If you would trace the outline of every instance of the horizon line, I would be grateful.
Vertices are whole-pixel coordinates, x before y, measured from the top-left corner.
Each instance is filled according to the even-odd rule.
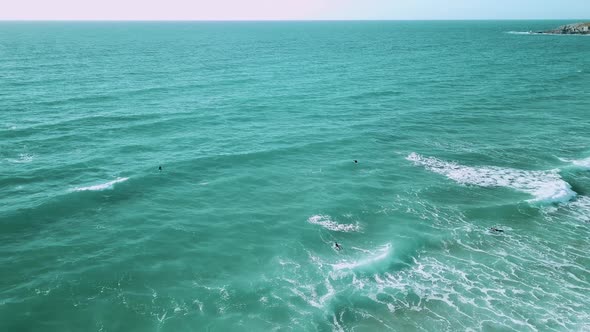
[[[590,19],[580,18],[474,18],[430,19],[328,19],[241,19],[135,19],[131,18],[113,19],[72,19],[68,18],[62,19],[58,18],[36,19],[0,19],[0,22],[356,22],[384,22],[407,21],[563,21],[567,20],[576,21],[590,21]]]

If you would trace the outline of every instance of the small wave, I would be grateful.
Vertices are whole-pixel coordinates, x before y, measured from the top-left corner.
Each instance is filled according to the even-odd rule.
[[[572,164],[573,166],[584,169],[590,169],[590,157],[588,158],[576,160],[574,159],[558,158],[558,159],[563,162]]]
[[[366,256],[357,260],[349,261],[348,260],[342,261],[331,265],[336,270],[350,270],[371,265],[375,263],[383,260],[389,256],[391,252],[391,244],[386,244],[378,249],[374,252],[371,252]]]
[[[74,188],[73,191],[99,191],[112,188],[113,185],[117,183],[123,182],[129,179],[130,178],[118,178],[112,181],[100,184],[91,186]]]
[[[522,31],[509,31],[506,33],[510,34],[521,35],[529,35],[536,34],[536,33],[529,31],[528,32]]]
[[[506,187],[530,194],[536,198],[532,201],[539,202],[552,203],[565,202],[570,200],[577,195],[568,183],[562,179],[556,171],[530,171],[490,166],[486,167],[470,167],[451,162],[444,161],[433,157],[425,157],[413,152],[406,159],[435,173],[443,175],[450,179],[462,184],[476,185],[483,187]]]
[[[330,219],[330,216],[322,215],[315,215],[308,218],[308,223],[319,225],[326,229],[333,231],[344,232],[356,232],[360,230],[360,226],[357,224],[340,224]]]

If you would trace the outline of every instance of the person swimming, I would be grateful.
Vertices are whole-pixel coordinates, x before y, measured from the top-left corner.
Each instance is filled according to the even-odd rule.
[[[358,160],[354,160],[354,163],[357,164],[358,164]]]
[[[499,229],[495,227],[491,227],[490,230],[490,231],[499,233],[503,233],[504,231],[501,229]]]
[[[342,249],[341,245],[336,242],[334,242],[334,248],[338,251],[340,251]]]
[[[158,167],[159,171],[162,171],[162,166],[160,166]]]

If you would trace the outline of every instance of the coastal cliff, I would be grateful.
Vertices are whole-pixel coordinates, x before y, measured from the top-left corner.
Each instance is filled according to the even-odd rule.
[[[571,34],[586,35],[590,35],[590,22],[586,22],[584,23],[579,23],[564,25],[552,30],[541,31],[538,33],[547,34]]]

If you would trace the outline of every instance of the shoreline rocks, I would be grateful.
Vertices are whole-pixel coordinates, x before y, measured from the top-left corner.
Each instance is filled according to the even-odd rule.
[[[572,24],[564,25],[552,30],[542,31],[536,32],[542,34],[569,34],[586,35],[590,35],[590,22],[583,23],[576,23]]]

